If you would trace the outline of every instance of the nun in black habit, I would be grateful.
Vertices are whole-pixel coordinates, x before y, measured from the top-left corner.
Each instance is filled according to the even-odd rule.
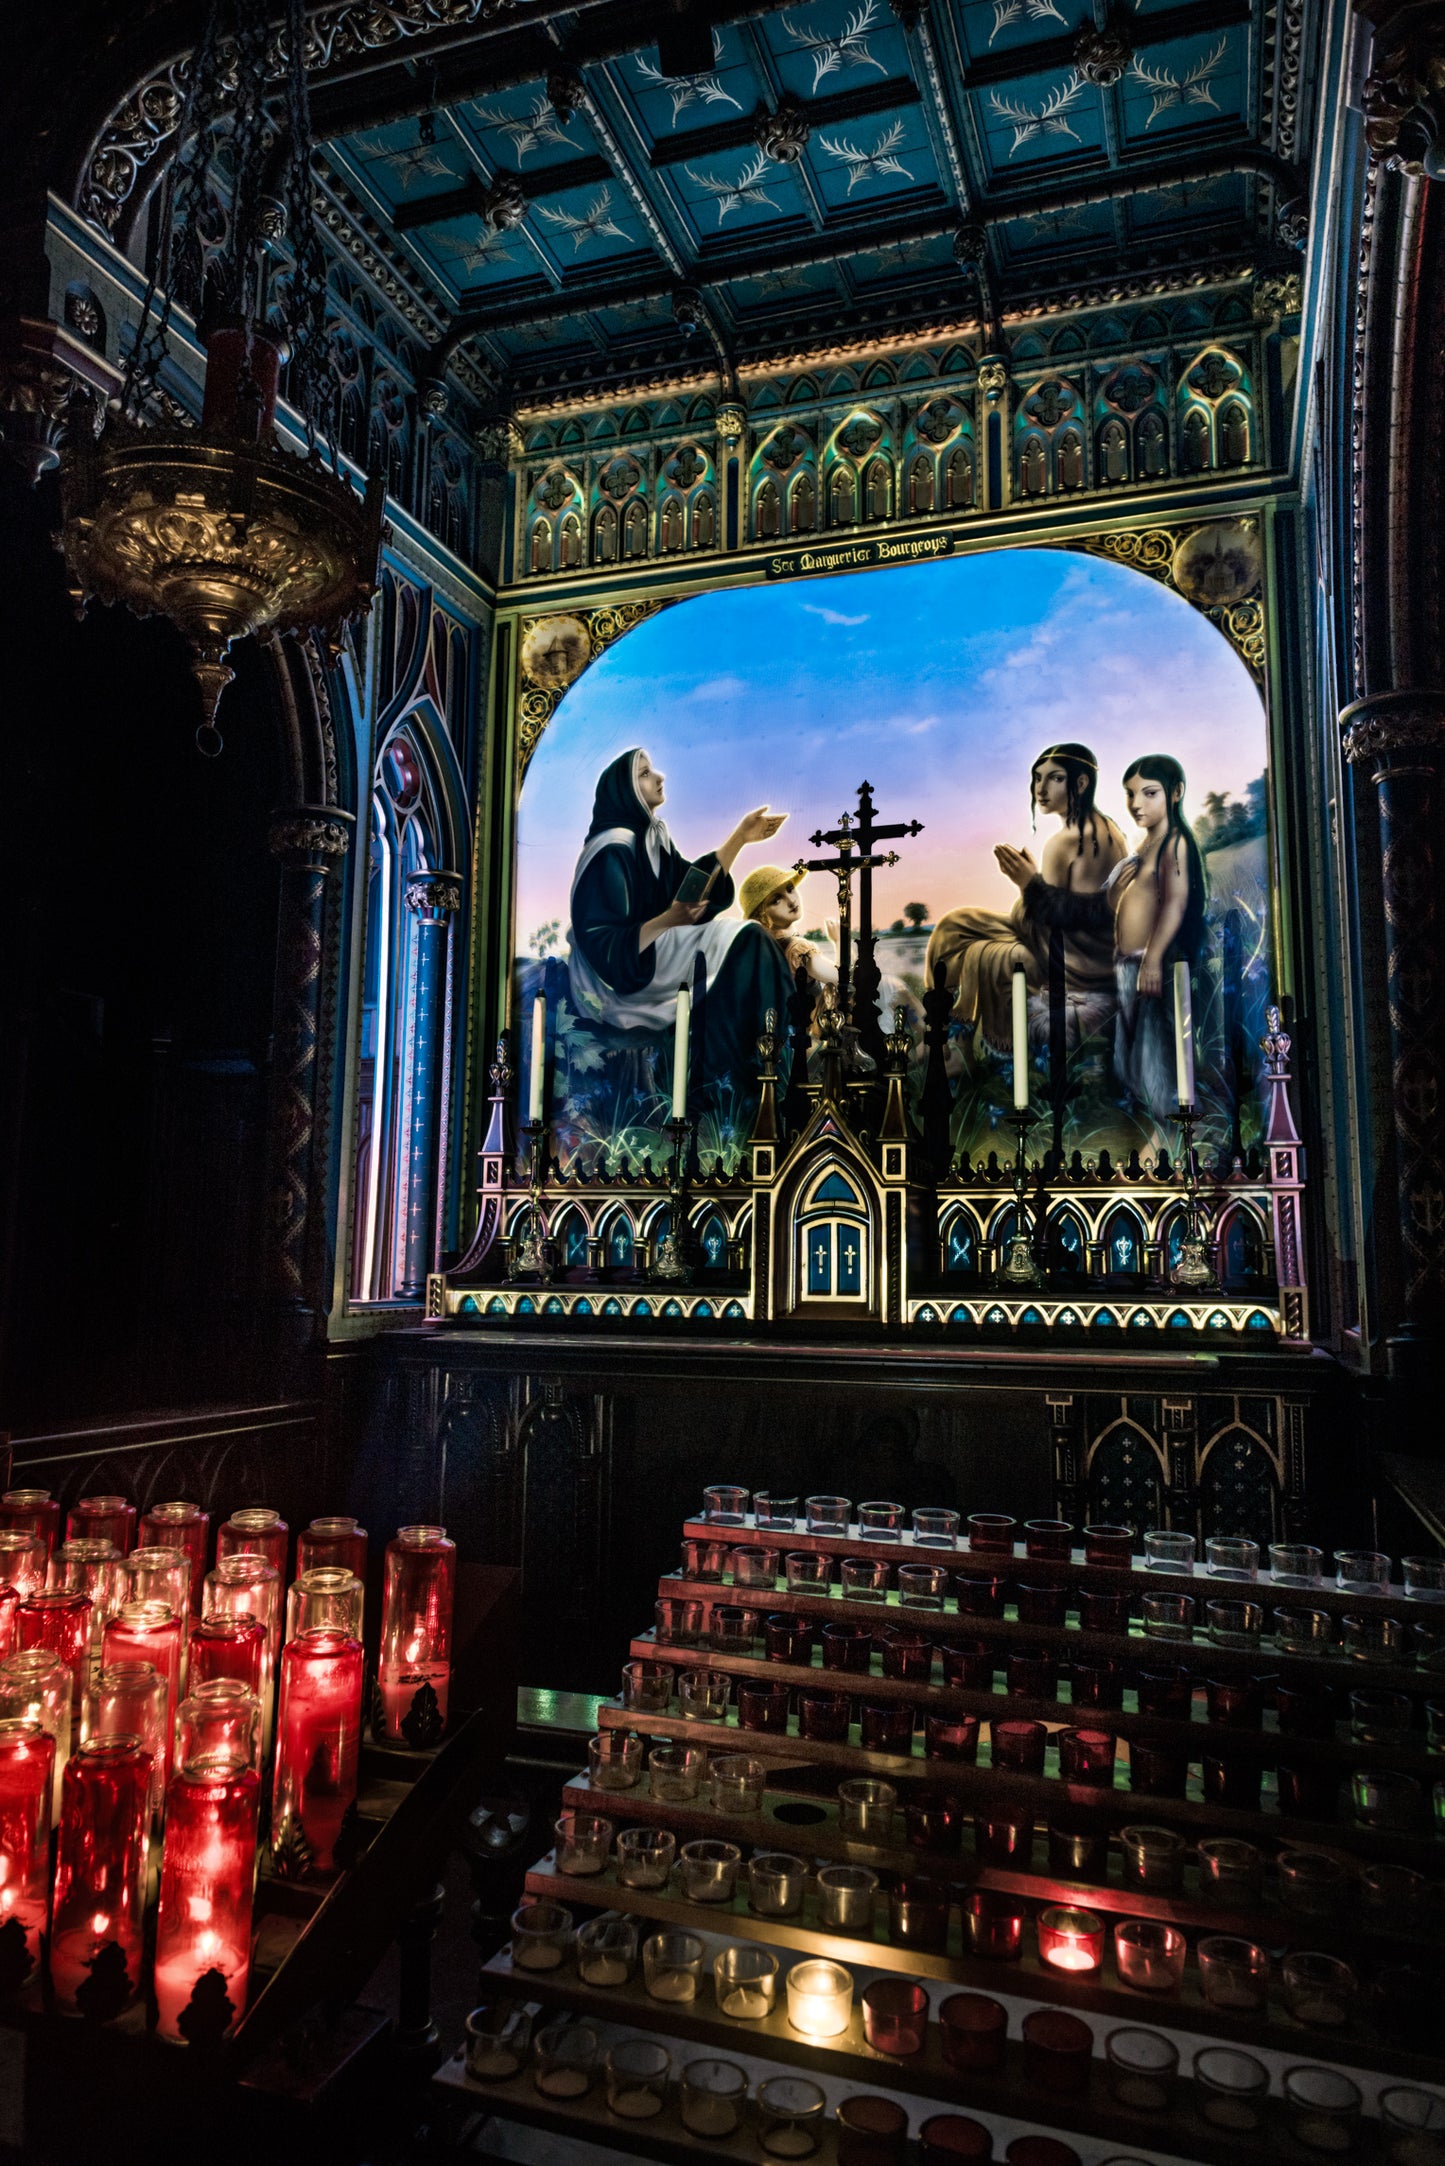
[[[672,1028],[679,985],[694,989],[697,958],[702,957],[704,983],[693,1026],[691,1069],[701,1085],[756,1072],[758,1039],[770,1009],[782,1023],[790,984],[781,948],[756,922],[718,916],[735,900],[731,869],[742,847],[771,839],[787,817],[762,807],[746,814],[723,844],[692,863],[680,854],[659,815],[665,782],[639,747],[616,758],[599,777],[590,827],[572,884],[569,974],[573,1001],[580,1015],[605,1030],[640,1039],[662,1039]],[[716,873],[705,900],[689,904],[676,898],[694,863],[705,879]]]

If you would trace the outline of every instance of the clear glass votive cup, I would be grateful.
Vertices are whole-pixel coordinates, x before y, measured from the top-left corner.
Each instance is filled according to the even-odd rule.
[[[707,1644],[713,1652],[728,1656],[748,1658],[753,1655],[762,1632],[762,1612],[741,1604],[714,1603],[710,1612]]]
[[[642,1740],[636,1733],[620,1730],[604,1730],[591,1739],[588,1746],[589,1781],[593,1789],[605,1791],[627,1790],[635,1787],[640,1778],[642,1763]]]
[[[734,1896],[742,1858],[741,1850],[731,1843],[708,1839],[698,1839],[684,1845],[677,1855],[677,1878],[683,1896],[689,1901],[709,1903],[730,1902]]]
[[[1270,1544],[1269,1552],[1271,1577],[1276,1585],[1306,1588],[1319,1585],[1323,1575],[1323,1551],[1317,1547],[1302,1543]]]
[[[1394,1664],[1405,1661],[1410,1641],[1403,1621],[1389,1616],[1347,1615],[1340,1621],[1343,1651],[1350,1659],[1364,1663]]]
[[[846,1536],[852,1511],[851,1500],[841,1496],[815,1495],[807,1498],[805,1505],[807,1532],[814,1535]]]
[[[511,1960],[514,1968],[539,1973],[562,1968],[570,1949],[574,1930],[573,1914],[564,1906],[544,1898],[525,1903],[511,1918]]]
[[[1362,1915],[1367,1925],[1379,1930],[1410,1932],[1414,1923],[1425,1915],[1424,1906],[1430,1902],[1430,1886],[1424,1875],[1405,1865],[1387,1862],[1362,1866],[1358,1881],[1358,1892]]]
[[[759,1945],[735,1943],[721,1949],[713,1960],[714,1997],[721,2014],[737,2020],[760,2020],[771,2012],[776,2002],[779,1973],[779,1958],[772,1951]]]
[[[1206,1570],[1212,1578],[1252,1581],[1257,1577],[1260,1549],[1259,1543],[1246,1538],[1213,1536],[1206,1540]]]
[[[824,1596],[828,1593],[832,1570],[832,1561],[825,1553],[808,1551],[786,1553],[784,1564],[785,1579],[788,1591]]]
[[[1280,1852],[1275,1862],[1281,1906],[1293,1914],[1322,1918],[1336,1917],[1343,1904],[1349,1877],[1345,1861],[1329,1852],[1302,1848],[1292,1848]]]
[[[724,1813],[737,1815],[759,1813],[766,1782],[766,1764],[761,1761],[741,1754],[723,1754],[713,1759],[711,1766],[712,1800],[715,1809]]]
[[[1201,1895],[1223,1908],[1250,1909],[1262,1898],[1264,1856],[1257,1846],[1241,1839],[1225,1837],[1202,1840],[1197,1849]]]
[[[1293,1951],[1284,1956],[1281,1971],[1284,2001],[1293,2019],[1313,2029],[1340,2030],[1349,2024],[1358,1998],[1358,1980],[1352,1967],[1342,1959],[1323,1951]]]
[[[768,2078],[758,2085],[756,2098],[759,2145],[766,2156],[792,2160],[811,2156],[819,2147],[823,2135],[826,2097],[821,2087],[805,2078],[788,2075]]]
[[[613,1823],[605,1817],[581,1811],[564,1811],[555,1823],[555,1851],[557,1871],[570,1877],[586,1877],[605,1871],[615,1830]]]
[[[1406,1556],[1401,1559],[1405,1592],[1412,1600],[1445,1601],[1445,1557]]]
[[[1445,2096],[1405,2085],[1384,2090],[1379,2096],[1379,2115],[1382,2145],[1393,2166],[1445,2166]]]
[[[1356,1768],[1349,1776],[1349,1787],[1352,1815],[1358,1825],[1388,1831],[1409,1832],[1420,1824],[1424,1809],[1424,1788],[1416,1778],[1401,1772],[1385,1769]]]
[[[790,1854],[773,1851],[755,1853],[748,1867],[749,1908],[756,1915],[780,1918],[794,1916],[801,1911],[806,1879],[806,1867],[803,1860]]]
[[[607,1989],[623,1985],[636,1973],[639,1948],[639,1932],[634,1920],[610,1911],[587,1921],[576,1932],[575,1951],[578,1974],[584,1983],[594,1988]]]
[[[822,2038],[838,2036],[848,2028],[852,2012],[853,1978],[847,1967],[820,1957],[793,1964],[785,1980],[789,2026],[805,2037]]]
[[[847,1838],[885,1846],[891,1835],[898,1798],[895,1787],[882,1779],[864,1777],[846,1780],[838,1788],[840,1830]]]
[[[1206,1603],[1206,1617],[1210,1637],[1215,1645],[1232,1648],[1249,1648],[1257,1645],[1263,1631],[1264,1609],[1260,1602],[1244,1600],[1212,1600]]]
[[[663,1741],[654,1745],[648,1755],[647,1764],[651,1796],[657,1801],[683,1803],[696,1800],[708,1773],[708,1757],[705,1747]]]
[[[843,1558],[839,1567],[839,1579],[842,1598],[846,1600],[885,1603],[887,1597],[890,1567],[886,1561],[863,1558]]]
[[[1288,2127],[1295,2140],[1306,2147],[1339,2156],[1353,2148],[1358,2134],[1363,2099],[1359,2087],[1338,2069],[1316,2066],[1299,2066],[1285,2070],[1282,2081]]]
[[[669,1930],[650,1935],[642,1945],[644,1986],[649,1997],[662,2002],[691,2003],[698,1997],[706,1946],[698,1935],[680,1930]]]
[[[1183,1980],[1187,1951],[1187,1938],[1180,1929],[1159,1920],[1122,1920],[1114,1926],[1115,1967],[1120,1981],[1134,1990],[1152,1992],[1177,1992]]]
[[[671,2057],[666,2048],[651,2039],[629,2038],[618,2040],[607,2052],[605,2064],[605,2093],[608,2110],[623,2120],[638,2121],[655,2117],[664,2110],[667,2083],[671,2072]]]
[[[858,1524],[860,1537],[877,1541],[897,1541],[901,1539],[907,1514],[903,1505],[885,1501],[861,1502],[858,1508]]]
[[[682,1671],[679,1676],[677,1692],[679,1712],[685,1719],[718,1723],[725,1722],[730,1690],[730,1680],[726,1673],[702,1669]]]
[[[1366,1690],[1350,1692],[1349,1703],[1352,1740],[1358,1744],[1397,1744],[1408,1738],[1413,1720],[1413,1703],[1408,1694]]]
[[[1263,2015],[1267,2007],[1271,1960],[1267,1950],[1245,1939],[1211,1934],[1198,1941],[1196,1956],[1202,1996],[1207,2005],[1224,2014],[1243,2016]]]
[[[1390,1558],[1385,1554],[1364,1550],[1335,1551],[1336,1585],[1340,1592],[1386,1594],[1389,1590]]]
[[[1171,2039],[1153,2031],[1124,2027],[1107,2034],[1105,2048],[1109,2090],[1116,2103],[1131,2110],[1149,2113],[1168,2110],[1179,2068],[1179,2051]]]
[[[843,1864],[832,1864],[819,1868],[816,1881],[819,1918],[822,1925],[832,1930],[849,1932],[861,1937],[872,1934],[875,1896],[879,1885],[878,1874],[867,1868]]]
[[[948,1884],[916,1876],[904,1876],[895,1881],[889,1889],[889,1937],[894,1944],[938,1952],[946,1947],[949,1912],[953,1891]]]
[[[1085,1823],[1075,1824],[1061,1817],[1051,1821],[1047,1832],[1048,1848],[1048,1869],[1051,1876],[1073,1881],[1084,1880],[1099,1882],[1108,1880],[1108,1832]]]
[[[1008,2018],[1005,2006],[983,1993],[963,1992],[948,1995],[937,2010],[944,2062],[956,2072],[968,2074],[997,2070],[1003,2065]]]
[[[678,2110],[683,2125],[692,2136],[717,2139],[733,2135],[741,2123],[749,2088],[748,2076],[741,2067],[720,2059],[705,2057],[685,2063],[681,2069]]]
[[[1145,1637],[1158,1640],[1181,1641],[1191,1638],[1195,1625],[1196,1605],[1193,1596],[1147,1593],[1141,1599],[1141,1614]]]
[[[1276,1609],[1272,1615],[1275,1640],[1281,1651],[1316,1656],[1332,1651],[1336,1637],[1336,1619],[1327,1611],[1311,1607],[1288,1606]]]
[[[681,1575],[687,1581],[704,1584],[716,1584],[722,1582],[731,1554],[731,1546],[725,1541],[685,1537],[681,1543],[680,1558]]]
[[[756,1493],[754,1500],[754,1525],[759,1530],[778,1532],[792,1532],[796,1530],[799,1499],[795,1496],[786,1496],[765,1491]]]
[[[921,1981],[892,1975],[873,1979],[861,1994],[866,2041],[876,2050],[901,2058],[922,2052],[928,2027],[930,2006],[928,1991]]]
[[[622,1673],[622,1705],[630,1712],[650,1714],[665,1714],[668,1710],[672,1694],[674,1672],[670,1664],[648,1659],[636,1659],[624,1665]]]
[[[690,1646],[698,1644],[705,1634],[705,1606],[699,1598],[659,1597],[654,1606],[654,1632],[658,1644],[670,1646]]]
[[[961,1515],[951,1508],[935,1507],[915,1508],[911,1518],[911,1532],[914,1545],[951,1549],[956,1548]]]
[[[1253,2135],[1263,2126],[1270,2081],[1267,2067],[1253,2056],[1234,2047],[1208,2046],[1195,2052],[1193,2070],[1200,2116],[1212,2127],[1230,2135]]]
[[[467,2074],[472,2080],[485,2083],[509,2080],[520,2068],[528,2050],[531,2034],[531,2018],[524,2007],[510,2000],[477,2007],[466,2018],[465,2066]]]
[[[948,1586],[947,1568],[931,1565],[903,1565],[898,1570],[899,1607],[918,1612],[942,1613]]]
[[[584,2096],[591,2088],[595,2079],[600,2047],[598,2032],[587,2024],[557,2023],[537,2033],[533,2042],[533,2084],[544,2097],[571,2100]]]
[[[750,1500],[750,1491],[745,1488],[722,1484],[705,1487],[703,1518],[711,1524],[732,1525],[743,1525],[746,1521]]]
[[[1147,1530],[1144,1536],[1144,1564],[1147,1571],[1192,1573],[1195,1562],[1196,1543],[1193,1535],[1166,1530]]]
[[[774,1589],[781,1570],[781,1552],[775,1549],[747,1548],[737,1548],[733,1553],[732,1572],[734,1587],[742,1589]]]
[[[641,1827],[621,1830],[616,1839],[617,1881],[620,1886],[637,1889],[662,1889],[668,1884],[676,1857],[676,1837],[666,1829]]]
[[[996,1513],[971,1513],[967,1518],[969,1549],[974,1553],[1012,1555],[1018,1522],[1012,1515]]]

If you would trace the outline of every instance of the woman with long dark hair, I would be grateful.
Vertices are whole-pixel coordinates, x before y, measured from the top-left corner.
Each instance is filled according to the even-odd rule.
[[[926,969],[930,985],[937,962],[944,963],[948,983],[956,988],[955,1013],[996,1051],[1007,1052],[1011,1042],[1011,990],[1014,970],[1023,968],[1033,997],[1032,1035],[1042,1040],[1048,1032],[1049,937],[1024,913],[1021,900],[1007,916],[983,907],[965,906],[945,914],[930,939]],[[1088,746],[1070,742],[1045,747],[1031,767],[1030,804],[1035,825],[1040,813],[1060,821],[1059,831],[1047,840],[1038,864],[1027,850],[1000,843],[995,850],[996,862],[1022,893],[1035,877],[1062,892],[1084,895],[1099,893],[1127,849],[1118,827],[1095,807],[1098,763]],[[1106,934],[1085,931],[1063,937],[1062,956],[1067,1039],[1070,1046],[1106,1027],[1114,1012],[1112,945]]]

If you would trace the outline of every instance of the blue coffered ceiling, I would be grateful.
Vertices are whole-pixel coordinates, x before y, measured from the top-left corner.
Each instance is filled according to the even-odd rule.
[[[1300,44],[1282,66],[1274,8],[1264,0],[1147,0],[1121,12],[1094,0],[828,0],[767,6],[712,24],[712,68],[669,77],[636,5],[543,17],[460,60],[397,62],[374,91],[323,91],[318,102],[333,183],[362,208],[484,364],[520,384],[617,377],[681,348],[672,299],[679,286],[700,288],[716,334],[736,361],[804,342],[1039,306],[1080,287],[1280,257],[1273,217],[1303,186],[1287,167],[1300,96]],[[959,227],[983,228],[982,281],[966,265],[978,246],[953,245]]]

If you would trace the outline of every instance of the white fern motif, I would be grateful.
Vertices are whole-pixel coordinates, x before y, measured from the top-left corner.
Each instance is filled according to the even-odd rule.
[[[450,164],[442,149],[424,141],[420,141],[409,149],[388,148],[382,143],[368,153],[394,174],[403,195],[416,179],[455,178]],[[366,137],[357,139],[361,147],[366,147]]]
[[[716,73],[711,71],[686,76],[668,77],[651,61],[636,54],[634,63],[644,83],[650,87],[666,89],[671,95],[673,124],[696,102],[707,105],[726,104],[741,110],[740,101],[724,90]],[[715,29],[712,42],[714,63],[721,58],[721,40]]]
[[[572,237],[575,254],[591,240],[607,236],[625,239],[629,236],[610,217],[610,190],[604,185],[581,217],[567,211],[538,206],[539,216]]]
[[[886,66],[871,53],[866,42],[867,33],[879,27],[879,0],[864,0],[864,4],[850,13],[841,32],[820,34],[797,28],[784,16],[783,27],[789,37],[812,56],[814,68],[812,91],[815,95],[826,77],[849,66],[866,66],[886,74]]]
[[[988,42],[990,46],[1003,29],[1025,16],[1030,22],[1048,18],[1064,22],[1068,19],[1052,0],[993,0],[994,19]]]
[[[774,207],[773,200],[761,184],[770,162],[765,154],[760,152],[754,160],[743,169],[735,182],[729,183],[714,176],[700,173],[686,165],[685,170],[694,183],[714,197],[718,204],[719,227],[730,211],[743,207]]]
[[[491,239],[458,241],[442,236],[443,245],[447,248],[453,264],[468,273],[475,273],[491,265],[515,261],[510,250]]]
[[[860,150],[845,139],[819,138],[820,147],[847,165],[849,172],[847,195],[860,183],[892,174],[911,179],[915,176],[894,155],[904,135],[904,123],[899,120],[881,134],[870,151]]]
[[[990,92],[990,104],[997,117],[1012,125],[1014,133],[1008,156],[1012,157],[1029,142],[1046,135],[1067,136],[1076,141],[1080,139],[1066,117],[1086,87],[1085,78],[1077,71],[1073,71],[1068,79],[1045,98],[1037,110]]]
[[[1137,56],[1133,63],[1133,77],[1152,93],[1151,111],[1145,123],[1146,131],[1162,115],[1172,109],[1195,106],[1219,109],[1212,92],[1211,80],[1224,61],[1228,40],[1221,38],[1215,47],[1180,78],[1169,69],[1147,67]]]
[[[526,116],[511,116],[492,108],[479,108],[474,116],[478,125],[503,134],[514,146],[519,164],[529,152],[545,143],[567,142],[565,126],[544,94],[538,98]]]

